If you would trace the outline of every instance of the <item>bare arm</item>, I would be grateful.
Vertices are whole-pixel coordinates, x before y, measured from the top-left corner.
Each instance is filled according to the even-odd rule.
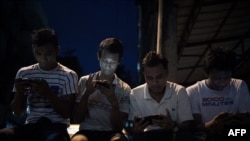
[[[83,121],[85,116],[88,114],[88,98],[90,94],[87,90],[84,95],[82,97],[79,103],[80,104],[77,104],[75,108],[76,110],[75,109],[73,116],[74,114],[73,120],[75,123],[79,123]]]
[[[128,118],[128,113],[120,112],[119,105],[120,104],[116,101],[118,100],[114,101],[115,102],[111,103],[112,104],[112,108],[111,115],[110,119],[114,130],[121,131],[125,122]]]
[[[26,93],[27,89],[25,88],[27,88],[27,84],[20,79],[22,78],[19,78],[15,79],[15,84],[16,90],[14,98],[11,102],[11,106],[12,110],[14,113],[14,114],[18,116],[22,116],[26,111],[27,104],[26,100],[27,102],[27,97]]]
[[[76,105],[75,110],[73,114],[74,115],[73,120],[75,123],[79,123],[83,121],[85,117],[88,113],[88,99],[91,94],[95,91],[95,86],[93,82],[93,80],[94,74],[90,74],[89,78],[88,79],[85,84],[86,90],[82,96],[79,103]],[[79,84],[78,84],[80,88],[81,88],[83,82],[80,78]],[[80,92],[84,91],[83,90],[83,88],[79,90],[81,91]]]
[[[14,98],[11,102],[11,108],[15,115],[17,116],[21,116],[25,113],[27,105],[26,101],[27,97],[28,96],[23,95],[25,94],[15,93],[15,97]]]
[[[212,132],[217,131],[221,131],[223,128],[223,123],[228,120],[231,119],[231,114],[229,113],[225,113],[223,112],[219,114],[214,117],[214,118],[207,122],[203,123],[201,117],[201,115],[199,114],[193,114],[195,122],[196,128],[197,129],[201,131]]]

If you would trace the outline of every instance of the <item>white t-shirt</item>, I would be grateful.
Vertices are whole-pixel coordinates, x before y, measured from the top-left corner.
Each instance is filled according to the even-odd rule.
[[[173,121],[180,123],[186,120],[193,120],[193,116],[192,115],[190,102],[187,95],[186,91],[184,87],[175,83],[167,81],[166,83],[166,87],[164,95],[162,99],[159,103],[150,96],[147,84],[146,83],[139,86],[133,89],[132,89],[130,97],[130,109],[129,120],[133,120],[135,116],[140,117],[159,114],[163,115],[167,115],[168,111]],[[150,125],[143,131],[146,131],[156,129],[160,129],[160,127],[155,125]]]
[[[216,91],[208,88],[206,84],[205,85],[205,80],[199,81],[196,83],[186,88],[188,94],[190,98],[192,108],[192,112],[196,114],[201,114],[202,120],[204,123],[211,120],[213,117],[222,112],[237,113],[242,113],[249,112],[250,106],[249,107],[250,99],[248,88],[245,82],[241,80],[237,79],[231,79],[229,85],[226,87],[221,91]]]
[[[90,95],[88,101],[88,116],[85,117],[84,121],[80,123],[80,125],[79,129],[82,130],[86,130],[105,131],[112,131],[113,129],[110,120],[111,111],[112,106],[110,102],[107,99],[105,95],[101,93],[98,89],[96,89],[93,94]],[[115,77],[112,83],[113,84],[115,85],[115,94],[117,98],[119,105],[120,111],[127,113],[129,112],[129,96],[131,89],[129,85],[120,79],[115,75]],[[87,76],[82,76],[79,81],[79,86],[80,96],[77,97],[77,101],[75,102],[80,102],[80,100],[86,89],[85,85],[89,75],[85,75]],[[94,78],[92,79],[96,79],[98,72],[96,72]]]

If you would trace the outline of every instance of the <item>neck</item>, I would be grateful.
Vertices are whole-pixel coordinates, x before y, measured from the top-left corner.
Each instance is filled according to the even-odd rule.
[[[205,83],[209,89],[216,90],[217,90],[210,82],[207,78],[205,81]]]
[[[150,96],[154,99],[159,103],[163,97],[164,95],[164,90],[163,92],[155,93],[149,90],[150,94]]]
[[[106,75],[100,72],[99,71],[97,78],[97,79],[102,80],[106,80],[110,82],[112,82],[114,78],[114,74],[110,75]]]

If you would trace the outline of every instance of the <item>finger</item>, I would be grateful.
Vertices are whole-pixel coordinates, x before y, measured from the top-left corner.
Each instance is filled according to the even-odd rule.
[[[95,75],[96,74],[92,73],[91,72],[90,76],[91,81]]]
[[[92,84],[94,75],[95,74],[91,73],[88,78],[86,82],[87,87],[88,86]]]
[[[87,82],[91,82],[93,79],[94,75],[95,74],[91,73],[88,78]]]
[[[171,119],[170,113],[167,107],[166,110],[166,114],[169,119]]]
[[[224,113],[220,113],[219,116],[219,117],[224,118],[222,117],[226,117],[230,115],[230,113],[222,112]]]

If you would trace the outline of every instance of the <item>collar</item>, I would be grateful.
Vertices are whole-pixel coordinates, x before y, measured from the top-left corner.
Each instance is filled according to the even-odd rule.
[[[162,100],[165,100],[170,98],[172,94],[171,90],[169,86],[169,84],[170,83],[166,82],[166,87],[164,92],[164,96],[163,96]],[[144,99],[149,100],[155,100],[151,97],[147,83],[143,84],[145,85],[143,90],[144,96],[143,95]]]

